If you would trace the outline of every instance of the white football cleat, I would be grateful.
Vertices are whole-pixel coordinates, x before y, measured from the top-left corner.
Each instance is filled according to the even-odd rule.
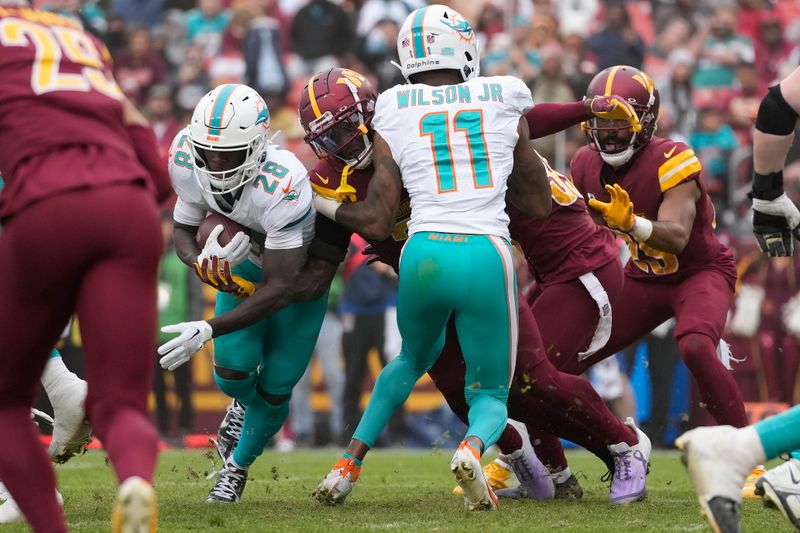
[[[0,505],[0,524],[7,524],[25,522],[25,518],[14,500],[3,484],[0,482],[0,499],[6,500]],[[56,489],[56,495],[59,506],[63,509],[63,497]]]
[[[499,508],[499,502],[483,472],[480,461],[473,452],[470,445],[463,441],[452,458],[450,467],[455,476],[457,483],[462,488],[466,509],[475,511],[484,510],[495,510]]]
[[[741,430],[729,426],[699,427],[685,433],[676,440],[676,446],[683,451],[683,460],[695,486],[702,512],[715,532],[736,533],[740,532],[740,506],[742,499],[742,485],[754,466],[760,462],[758,455],[746,442],[742,442]]]
[[[158,516],[158,506],[155,491],[151,484],[137,476],[126,479],[120,486],[117,498],[113,508],[111,517],[112,533],[153,533],[157,532]]]
[[[343,504],[347,496],[351,493],[360,474],[361,467],[356,464],[355,460],[342,457],[333,467],[323,480],[316,488],[312,494],[319,502],[325,505],[338,505]]]
[[[776,506],[792,524],[796,528],[800,529],[800,460],[792,458],[790,460],[764,473],[756,482],[755,494],[763,497],[766,504]]]
[[[85,417],[84,404],[87,393],[87,383],[70,372],[68,376],[63,376],[64,383],[60,384],[57,391],[48,396],[54,411],[54,421],[52,439],[47,452],[55,463],[64,463],[73,456],[84,452],[87,446],[91,441],[91,427]]]

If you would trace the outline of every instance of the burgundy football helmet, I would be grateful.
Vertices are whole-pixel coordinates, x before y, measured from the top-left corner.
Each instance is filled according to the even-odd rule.
[[[352,70],[340,68],[333,68],[313,75],[302,91],[299,105],[300,121],[306,133],[305,140],[321,159],[334,157],[346,165],[359,169],[367,167],[372,161],[372,132],[369,126],[374,114],[377,93],[364,76]]]
[[[606,163],[615,167],[621,166],[628,162],[636,151],[648,143],[656,131],[660,102],[659,92],[654,82],[645,72],[630,66],[618,65],[606,69],[597,74],[591,81],[586,92],[586,98],[592,98],[599,95],[619,95],[631,104],[638,116],[642,127],[641,132],[634,132],[628,121],[602,119],[594,117],[585,122],[581,126],[586,135],[589,146],[599,152]]]

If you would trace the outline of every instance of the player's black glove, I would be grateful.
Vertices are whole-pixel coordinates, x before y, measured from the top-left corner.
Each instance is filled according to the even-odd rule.
[[[751,195],[753,199],[753,229],[760,249],[770,257],[787,257],[793,255],[793,236],[800,240],[800,212],[794,204],[783,192],[782,181],[782,171],[766,175],[754,174],[753,191]]]

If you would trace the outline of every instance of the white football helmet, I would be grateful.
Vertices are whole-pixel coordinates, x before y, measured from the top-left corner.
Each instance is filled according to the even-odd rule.
[[[238,189],[255,177],[266,158],[266,147],[270,121],[269,111],[262,97],[252,88],[239,84],[223,84],[207,93],[196,106],[191,119],[188,138],[193,158],[194,175],[203,191],[216,195],[230,193]]]
[[[450,8],[442,5],[434,4],[414,11],[407,17],[398,34],[397,47],[400,63],[400,68],[407,82],[414,73],[443,69],[459,70],[465,81],[479,76],[479,45],[477,37],[471,26],[462,15]]]

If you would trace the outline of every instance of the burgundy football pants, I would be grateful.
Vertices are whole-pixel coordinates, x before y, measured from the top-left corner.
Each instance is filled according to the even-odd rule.
[[[146,416],[146,402],[151,380],[157,325],[156,297],[157,269],[163,245],[156,203],[150,192],[132,183],[72,191],[35,203],[6,223],[0,234],[0,364],[0,432],[4,437],[4,453],[0,454],[0,476],[36,532],[66,532],[55,496],[54,472],[29,415],[47,357],[74,310],[77,314],[84,345],[88,391],[85,409],[95,433],[102,442],[121,482],[134,475],[152,481],[159,437]]]
[[[679,283],[661,283],[644,281],[626,276],[621,294],[613,307],[613,323],[611,337],[605,347],[597,353],[581,362],[574,356],[557,358],[549,354],[551,361],[562,371],[579,375],[593,364],[631,345],[667,319],[674,316],[677,322],[675,335],[682,358],[698,384],[704,404],[719,424],[742,427],[748,424],[740,392],[731,374],[718,359],[716,347],[721,337],[734,292],[726,277],[712,269],[695,273]],[[541,314],[545,318],[552,315],[553,309],[544,309]],[[533,308],[537,321],[541,315]]]

